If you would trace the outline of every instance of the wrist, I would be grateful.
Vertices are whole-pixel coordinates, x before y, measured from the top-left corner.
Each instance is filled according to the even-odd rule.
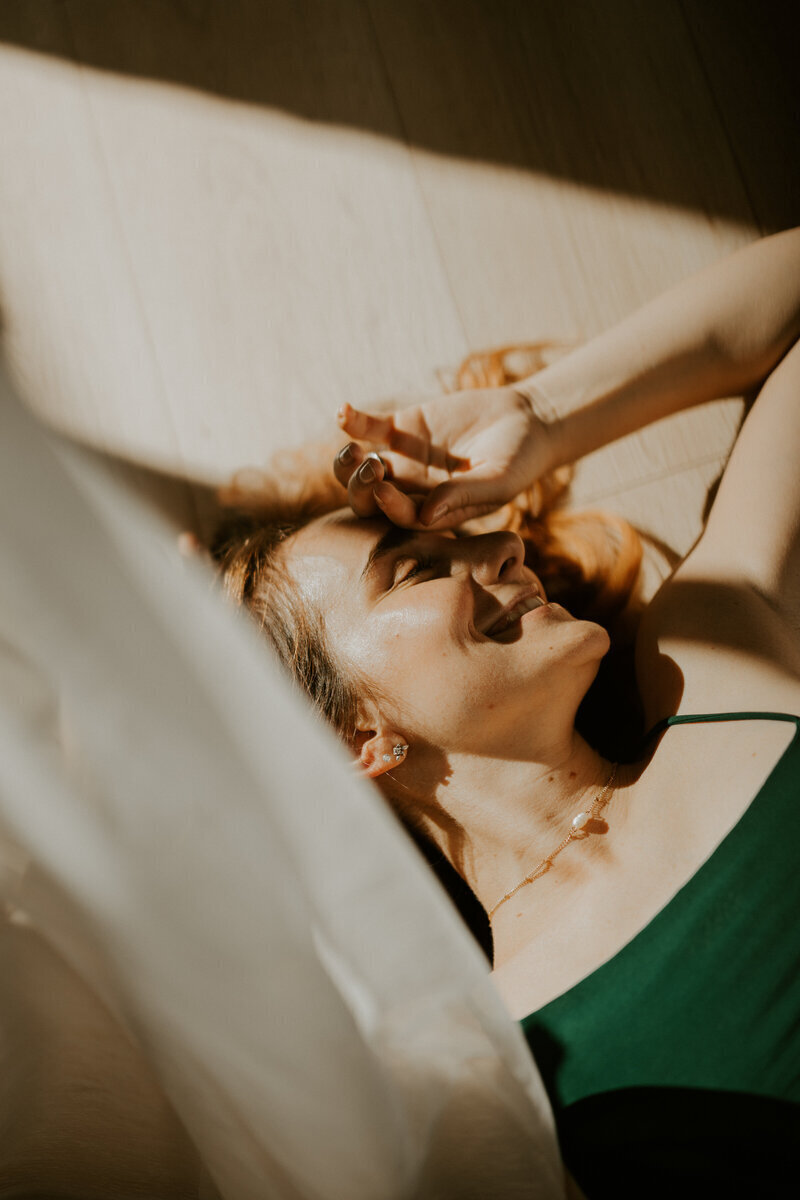
[[[542,473],[553,470],[567,462],[573,461],[569,456],[564,445],[565,422],[541,385],[534,376],[513,385],[514,391],[521,395],[539,428],[539,435],[544,434],[544,464]]]

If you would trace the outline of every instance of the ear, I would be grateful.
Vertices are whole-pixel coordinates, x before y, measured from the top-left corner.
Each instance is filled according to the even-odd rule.
[[[195,533],[187,530],[180,533],[177,540],[178,550],[182,557],[187,558],[198,558],[210,564],[212,563],[211,555],[208,549],[201,542]]]
[[[358,730],[353,741],[354,748],[358,756],[357,765],[359,772],[370,778],[375,778],[398,767],[405,762],[409,748],[403,736],[395,730],[384,727],[378,730]]]

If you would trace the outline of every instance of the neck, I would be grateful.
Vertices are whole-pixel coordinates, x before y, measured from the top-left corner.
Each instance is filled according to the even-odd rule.
[[[608,783],[613,764],[593,750],[572,727],[562,738],[523,758],[493,758],[463,754],[451,757],[449,783],[438,799],[459,832],[455,839],[451,829],[444,840],[441,821],[429,829],[488,912],[556,849],[569,833],[574,816],[589,809]],[[562,883],[580,884],[606,853],[605,837],[591,835],[569,845],[554,861],[548,874]],[[496,950],[513,941],[520,902],[525,909],[542,894],[542,880],[538,878],[496,909],[492,922]],[[627,782],[618,771],[603,819],[608,815],[618,833],[628,806],[613,806],[614,799]]]

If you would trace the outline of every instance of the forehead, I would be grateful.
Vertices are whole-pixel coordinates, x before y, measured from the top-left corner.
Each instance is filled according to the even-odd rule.
[[[356,570],[363,578],[374,568],[376,559],[419,542],[439,541],[443,538],[454,540],[464,537],[453,530],[434,531],[410,529],[396,525],[383,516],[367,519],[358,517],[349,509],[342,509],[315,520],[294,535],[287,547],[288,557],[293,566],[304,564],[307,570],[314,563],[314,569],[352,573]]]
[[[360,519],[348,509],[342,509],[313,520],[289,539],[285,549],[285,560],[292,574],[308,598],[319,603],[330,602],[334,595],[352,591],[353,582],[357,579],[377,538],[390,526],[386,519]]]
[[[376,540],[391,526],[386,518],[365,519],[357,517],[350,509],[341,509],[315,519],[301,529],[291,539],[287,548],[289,556],[294,559],[305,557],[322,557],[351,564],[355,561],[365,559]]]

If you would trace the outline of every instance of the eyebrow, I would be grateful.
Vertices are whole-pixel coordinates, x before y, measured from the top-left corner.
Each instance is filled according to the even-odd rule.
[[[360,576],[360,583],[367,581],[379,561],[394,551],[403,548],[413,542],[417,536],[416,531],[393,525],[380,537],[370,552]]]

